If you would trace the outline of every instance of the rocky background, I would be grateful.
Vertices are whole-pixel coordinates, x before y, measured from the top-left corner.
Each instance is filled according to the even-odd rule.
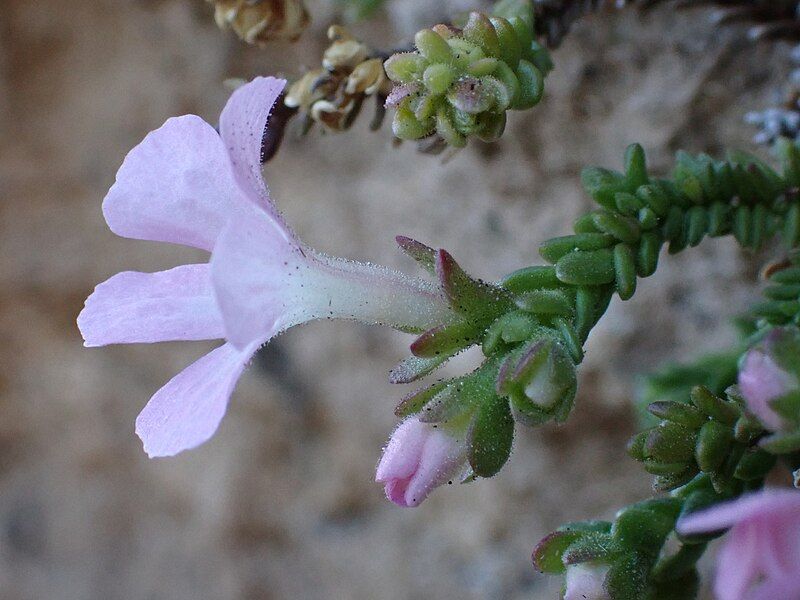
[[[382,446],[394,424],[392,406],[404,391],[386,383],[386,371],[404,354],[407,336],[346,323],[317,323],[289,333],[262,351],[239,385],[228,415],[211,443],[173,459],[148,461],[132,429],[135,416],[155,389],[210,347],[202,342],[84,350],[74,320],[93,285],[122,269],[157,270],[202,256],[184,249],[114,238],[101,219],[100,202],[127,150],[171,115],[193,112],[214,122],[228,94],[223,79],[270,73],[295,74],[318,63],[326,26],[337,17],[331,0],[310,2],[315,21],[302,46],[280,44],[261,50],[246,47],[213,25],[211,6],[199,0],[2,0],[0,14],[0,598],[11,600],[42,599],[491,599],[556,598],[559,583],[537,574],[528,560],[535,541],[565,520],[611,517],[617,507],[649,495],[649,478],[623,451],[634,425],[631,403],[637,376],[669,359],[687,359],[733,340],[729,319],[754,299],[758,261],[727,241],[707,242],[679,257],[669,257],[627,304],[617,300],[590,339],[576,411],[568,425],[519,431],[512,460],[495,479],[441,490],[417,510],[401,510],[388,503],[371,477]],[[766,105],[790,68],[786,43],[748,44],[741,28],[715,29],[704,10],[678,12],[667,6],[642,16],[631,10],[585,19],[559,50],[543,104],[512,119],[504,139],[493,147],[473,145],[445,164],[406,145],[392,149],[388,128],[370,134],[366,115],[349,134],[290,138],[265,171],[274,196],[302,237],[322,251],[414,270],[392,243],[398,232],[447,249],[474,275],[492,279],[537,260],[537,242],[567,232],[574,217],[589,204],[579,186],[578,171],[586,163],[618,167],[626,144],[641,141],[655,167],[666,171],[676,148],[716,153],[731,145],[753,150],[743,113]],[[456,3],[390,0],[388,13],[355,29],[376,46],[411,35],[417,28],[444,19]]]

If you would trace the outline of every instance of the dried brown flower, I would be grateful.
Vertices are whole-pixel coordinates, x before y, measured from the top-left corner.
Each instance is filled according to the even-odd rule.
[[[321,68],[310,71],[289,87],[284,101],[286,106],[298,109],[305,120],[305,131],[317,122],[328,130],[339,131],[349,128],[358,114],[365,99],[374,96],[378,110],[377,118],[373,125],[378,127],[383,114],[383,106],[386,96],[392,87],[383,68],[383,57],[378,55],[339,25],[329,27],[328,34],[331,44],[324,52]]]
[[[296,40],[305,29],[309,22],[309,15],[302,0],[208,0],[215,5],[215,19],[219,27],[223,29],[232,28],[242,40],[250,44],[263,44],[271,40]]]

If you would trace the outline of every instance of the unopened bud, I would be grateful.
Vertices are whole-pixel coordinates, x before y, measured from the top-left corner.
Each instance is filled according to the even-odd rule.
[[[576,388],[576,371],[574,363],[560,343],[552,339],[544,339],[535,342],[524,348],[521,354],[512,354],[502,366],[498,375],[497,386],[498,393],[509,398],[516,417],[524,423],[535,424],[554,418],[558,421],[563,421],[571,410]]]

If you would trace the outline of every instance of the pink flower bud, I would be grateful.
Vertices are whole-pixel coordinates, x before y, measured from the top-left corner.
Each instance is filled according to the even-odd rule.
[[[800,492],[792,490],[764,490],[680,519],[677,528],[682,535],[712,532],[731,527],[717,556],[717,570],[714,588],[716,598],[720,600],[771,600],[797,598],[800,587]]]
[[[609,600],[610,596],[603,586],[604,580],[609,569],[609,565],[600,565],[592,563],[581,563],[568,566],[566,573],[566,583],[565,587],[564,600]]]
[[[781,358],[788,346],[797,344],[797,332],[784,328],[773,330],[762,343],[747,352],[739,373],[738,382],[740,390],[750,412],[757,417],[766,428],[775,431],[785,428],[785,424],[782,418],[770,405],[771,401],[784,395],[798,387],[797,376],[783,367]]]
[[[399,506],[408,507],[418,506],[430,493],[433,489],[453,479],[463,470],[466,464],[466,443],[463,436],[456,437],[439,427],[421,422],[415,417],[411,417],[400,424],[394,432],[385,448],[376,472],[376,481],[384,484],[387,498]]]

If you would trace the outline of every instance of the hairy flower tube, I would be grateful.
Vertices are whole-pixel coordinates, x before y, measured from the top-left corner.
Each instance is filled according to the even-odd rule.
[[[221,113],[219,132],[195,115],[173,118],[148,136],[127,155],[102,206],[110,230],[123,237],[193,246],[212,253],[209,263],[184,265],[156,273],[122,272],[97,286],[77,320],[86,346],[174,340],[225,339],[224,343],[174,377],[154,395],[136,420],[136,430],[149,456],[168,456],[199,445],[211,437],[222,419],[235,383],[256,350],[274,336],[295,325],[321,318],[353,319],[418,332],[449,321],[454,317],[438,286],[381,267],[325,256],[304,245],[290,229],[271,201],[261,173],[261,145],[270,111],[286,82],[275,78],[258,78],[235,91]]]
[[[451,481],[464,471],[467,465],[467,446],[465,438],[466,431],[449,431],[440,426],[423,422],[412,416],[401,423],[392,435],[376,470],[376,481],[384,484],[387,498],[401,507],[416,507],[437,487]]]
[[[723,503],[683,518],[678,522],[677,529],[683,535],[711,532],[732,528],[717,558],[717,571],[714,589],[718,600],[790,600],[800,598],[800,492],[789,490],[767,490],[741,497],[733,502]]]
[[[743,360],[738,379],[739,388],[749,411],[754,414],[765,427],[773,431],[785,430],[790,423],[772,405],[793,392],[800,391],[800,386],[797,355],[800,350],[800,331],[792,327],[772,329],[760,344],[748,351]]]

